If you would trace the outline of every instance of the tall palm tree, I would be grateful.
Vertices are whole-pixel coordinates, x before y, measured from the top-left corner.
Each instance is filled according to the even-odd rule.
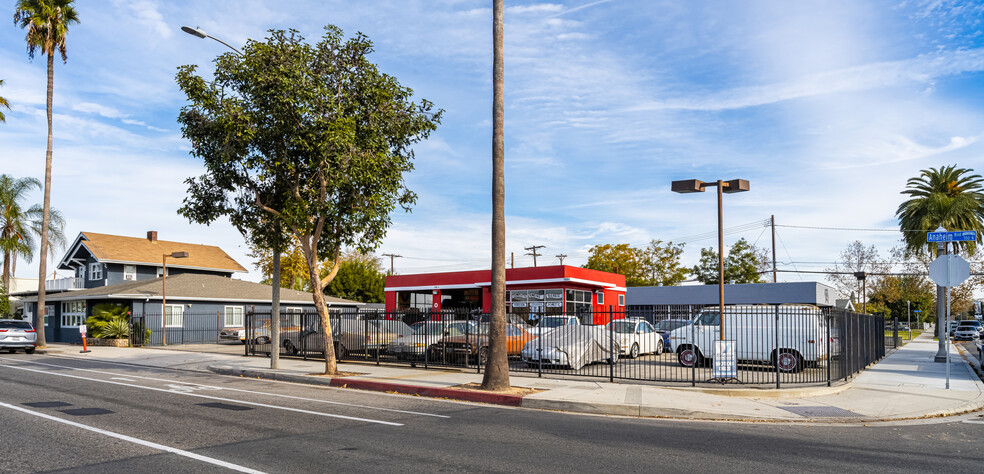
[[[977,230],[978,242],[982,239],[984,216],[984,178],[968,169],[958,168],[954,165],[922,170],[919,176],[909,179],[905,190],[901,192],[910,198],[901,204],[896,213],[907,249],[917,254],[926,251],[927,233],[941,226],[949,231]],[[971,255],[976,251],[976,242],[959,242]]]
[[[504,142],[503,125],[504,117],[503,84],[504,67],[502,50],[503,46],[503,0],[493,0],[493,7],[493,172],[493,185],[492,252],[491,321],[489,333],[490,351],[481,388],[488,390],[504,390],[509,388],[508,357],[506,345],[506,315],[504,302],[506,285],[505,268],[504,167]]]
[[[63,62],[67,62],[66,39],[69,25],[80,22],[73,5],[74,0],[18,0],[15,9],[14,22],[22,28],[26,28],[26,43],[29,57],[33,59],[36,50],[40,49],[42,54],[47,56],[47,120],[48,128],[42,224],[41,235],[48,235],[50,222],[50,196],[52,157],[52,116],[54,55],[57,50],[61,55]],[[45,301],[45,284],[48,247],[48,239],[41,239],[37,312],[40,317]],[[37,347],[46,347],[44,331],[37,331]]]
[[[9,102],[4,97],[0,96],[0,107],[4,107],[8,109],[9,110],[10,109]],[[5,122],[5,117],[1,109],[0,112],[0,122]],[[2,87],[4,81],[0,78],[0,87]]]
[[[38,203],[25,208],[23,201],[32,190],[41,188],[40,181],[32,177],[18,179],[4,173],[0,178],[0,252],[3,258],[2,284],[9,291],[12,272],[11,264],[19,256],[30,262],[37,248],[37,241],[46,240],[51,253],[57,247],[63,247],[66,241],[63,231],[64,227],[64,220],[60,212],[54,209],[50,209],[50,221],[48,239],[41,239],[42,230],[43,207]]]

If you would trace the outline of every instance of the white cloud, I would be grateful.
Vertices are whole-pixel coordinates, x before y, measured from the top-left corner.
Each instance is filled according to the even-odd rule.
[[[113,3],[118,9],[122,8],[126,8],[133,17],[135,22],[155,32],[161,37],[165,39],[171,38],[173,34],[172,27],[165,22],[163,16],[158,10],[158,4],[150,0],[114,0]]]

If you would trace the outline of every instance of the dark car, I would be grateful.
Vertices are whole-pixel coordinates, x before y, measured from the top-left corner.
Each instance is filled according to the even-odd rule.
[[[688,319],[666,319],[655,322],[654,327],[657,333],[661,334],[663,341],[663,347],[669,347],[669,333],[674,330],[684,326],[689,325],[691,321]]]
[[[12,353],[19,349],[24,350],[27,354],[31,354],[35,352],[37,334],[34,328],[30,322],[21,320],[4,319],[0,319],[0,349],[5,349]]]

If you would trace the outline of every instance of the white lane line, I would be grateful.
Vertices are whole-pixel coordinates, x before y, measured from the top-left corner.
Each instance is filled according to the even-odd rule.
[[[112,377],[113,380],[118,380],[132,382],[136,380],[134,380],[129,378],[121,377]]]
[[[174,381],[174,380],[143,376],[131,375],[127,377],[163,382],[183,384],[204,387],[211,389],[232,391],[297,400],[314,402],[382,411],[415,415],[435,417],[440,418],[451,418],[450,416],[444,415],[412,411],[378,407],[334,401],[293,396],[281,394],[225,387],[213,386],[205,385],[193,382]],[[96,373],[110,375],[118,375],[117,373],[92,369],[88,369],[19,359],[16,361],[27,363]],[[92,359],[85,359],[90,362],[97,362],[105,364],[121,365],[128,367],[132,367],[135,365]],[[113,379],[122,379],[117,377],[113,377]]]
[[[246,467],[224,461],[168,446],[93,427],[74,422],[46,414],[26,409],[18,406],[0,402],[0,406],[18,411],[35,416],[65,424],[115,438],[151,448],[175,454],[240,472],[251,473],[263,473],[263,471],[259,471]]]
[[[232,399],[204,395],[191,392],[157,388],[119,382],[90,378],[68,374],[64,374],[29,368],[9,365],[2,365],[0,367],[33,372],[49,375],[72,378],[96,382],[124,386],[141,389],[188,396],[228,402],[282,410],[327,417],[394,426],[404,426],[400,423],[356,417],[326,413],[300,409]]]

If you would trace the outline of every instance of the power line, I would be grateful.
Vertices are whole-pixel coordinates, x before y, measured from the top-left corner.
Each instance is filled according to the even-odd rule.
[[[777,223],[775,227],[781,227],[805,229],[818,230],[852,231],[888,232],[931,232],[934,230],[914,229],[910,230],[897,228],[890,229],[866,228],[849,228],[835,227],[813,226],[783,225]]]
[[[565,254],[559,254],[554,256],[560,259],[560,265],[563,265],[563,259],[567,257],[567,255]]]
[[[539,248],[544,248],[546,247],[542,245],[536,246],[538,245],[534,245],[529,247],[525,247],[524,250],[528,250],[532,252],[525,254],[527,255],[532,255],[533,259],[534,267],[536,267],[536,257],[543,254],[539,254],[535,251]]]

